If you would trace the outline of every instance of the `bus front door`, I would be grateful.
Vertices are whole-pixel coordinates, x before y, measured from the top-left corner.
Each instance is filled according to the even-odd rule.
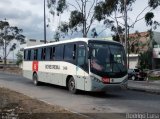
[[[86,57],[86,49],[84,44],[79,44],[78,46],[77,61],[76,73],[77,77],[77,82],[76,80],[77,84],[77,89],[85,90],[85,71],[84,69],[86,66],[85,67],[86,63],[86,59],[85,61]]]

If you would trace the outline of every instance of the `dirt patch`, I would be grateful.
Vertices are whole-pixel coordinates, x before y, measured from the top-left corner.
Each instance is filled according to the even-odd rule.
[[[34,99],[33,99],[29,97],[24,95],[17,92],[12,91],[8,89],[2,88],[0,88],[0,119],[21,119],[87,119],[87,118],[83,116],[78,114],[72,113],[58,106],[55,106],[49,105],[41,101]]]
[[[2,67],[4,68],[0,68],[0,71],[12,74],[21,75],[22,75],[22,69],[18,67]]]

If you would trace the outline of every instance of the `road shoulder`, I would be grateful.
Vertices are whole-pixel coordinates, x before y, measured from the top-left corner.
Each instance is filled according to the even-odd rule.
[[[4,88],[0,87],[0,118],[2,117],[6,118],[5,117],[9,118],[8,117],[22,118],[26,117],[32,119],[45,119],[49,118],[70,119],[84,119],[87,118],[82,115],[76,114],[62,108],[58,106],[52,105],[47,104],[43,102],[29,97],[17,92],[9,90],[9,89]]]
[[[129,80],[128,83],[128,89],[133,90],[145,92],[154,93],[156,94],[160,94],[160,81],[135,81]]]

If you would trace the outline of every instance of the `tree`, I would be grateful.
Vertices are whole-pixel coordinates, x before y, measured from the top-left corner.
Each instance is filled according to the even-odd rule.
[[[154,9],[156,9],[159,5],[160,7],[160,1],[158,0],[149,0],[148,2],[149,6],[153,8]]]
[[[135,45],[139,46],[139,41],[137,44],[136,42],[130,46],[127,47],[125,43],[130,44],[131,40],[129,40],[129,33],[130,28],[134,28],[135,24],[140,21],[145,19],[145,15],[142,16],[143,13],[147,13],[152,11],[154,9],[149,6],[150,5],[145,6],[139,14],[135,15],[135,19],[132,19],[133,22],[130,22],[129,20],[130,18],[128,13],[127,18],[127,28],[126,28],[125,23],[126,23],[125,18],[125,5],[126,5],[126,9],[127,13],[130,12],[130,15],[133,10],[132,6],[135,2],[136,0],[106,0],[102,2],[99,2],[97,6],[95,8],[95,18],[99,21],[103,21],[103,22],[106,27],[106,28],[110,28],[114,33],[113,38],[113,40],[119,41],[120,43],[124,44],[126,49],[129,49],[125,52],[128,52],[128,65],[129,63],[129,54],[128,50],[134,50]],[[125,32],[126,30],[128,31],[127,35],[128,37],[127,39],[128,41],[125,42],[124,36],[126,35]],[[160,0],[155,0],[157,4],[157,2]],[[157,24],[159,23],[155,22],[153,23]],[[154,5],[152,6],[156,6],[158,5]],[[149,0],[151,1],[153,0]],[[126,4],[125,3],[126,1]],[[149,17],[150,19],[150,16]],[[137,51],[138,53],[138,50]]]
[[[118,38],[118,40],[122,43],[124,43],[124,37],[125,25],[123,21],[124,21],[124,3],[125,0],[114,0],[116,1],[110,0],[106,0],[102,2],[99,2],[97,6],[95,8],[95,18],[99,21],[103,21],[103,22],[106,27],[106,28],[110,28],[114,33],[113,38]],[[135,19],[131,19],[133,20],[133,22],[129,22],[129,21],[130,18],[128,13],[128,17],[128,22],[127,20],[128,32],[130,28],[134,28],[135,24],[140,21],[144,19],[146,17],[141,15],[144,13],[146,13],[152,11],[153,9],[149,7],[149,5],[145,7],[144,7],[140,13],[136,15],[135,14]],[[133,10],[132,6],[135,2],[137,0],[126,0],[127,12],[130,12],[130,14]],[[150,8],[149,10],[147,9]]]
[[[153,12],[147,12],[145,16],[145,21],[147,26],[151,26],[151,30],[153,27],[153,29],[157,29],[158,26],[160,26],[160,23],[155,20],[153,20],[154,16],[155,16]],[[160,0],[149,0],[148,3],[149,6],[153,9],[155,9],[160,6]]]
[[[60,37],[60,34],[57,30],[54,36],[55,41],[59,41]]]
[[[23,53],[20,51],[16,54],[17,58],[16,64],[18,65],[22,64],[23,58]]]
[[[50,9],[50,13],[54,16],[57,12],[58,17],[59,16],[64,13],[65,9],[66,10],[70,11],[70,17],[68,22],[66,21],[61,23],[56,32],[63,33],[63,37],[64,36],[68,34],[72,35],[75,32],[82,32],[83,37],[87,37],[88,32],[89,32],[92,25],[95,20],[94,14],[94,8],[100,0],[73,0],[75,1],[67,0],[48,0],[48,8]]]
[[[140,53],[140,54],[138,58],[139,58],[138,61],[138,67],[141,69],[151,69],[152,67],[152,59],[149,57],[152,57],[152,52],[148,51],[144,51],[146,52]]]
[[[4,54],[3,58],[4,60],[4,64],[6,64],[6,60],[8,55],[9,55],[9,52],[15,49],[16,45],[17,44],[13,44],[9,51],[8,52],[7,54],[7,48],[11,42],[11,41],[16,40],[19,42],[24,42],[25,36],[21,34],[23,31],[24,30],[20,29],[16,26],[10,26],[9,21],[8,23],[5,19],[4,21],[0,21],[0,47],[2,47]]]
[[[114,0],[116,1],[110,0],[106,0],[102,2],[99,2],[97,6],[95,8],[95,18],[99,21],[103,21],[103,22],[106,27],[106,28],[110,28],[112,32],[113,31],[115,33],[114,38],[118,38],[120,41],[122,44],[124,41],[124,29],[125,31],[124,27],[124,23],[123,22],[119,22],[121,21],[120,19],[124,20],[124,0]],[[127,0],[127,4],[126,2],[127,7],[127,11],[132,11],[132,4],[136,1],[134,0]],[[118,34],[118,37],[117,36]]]

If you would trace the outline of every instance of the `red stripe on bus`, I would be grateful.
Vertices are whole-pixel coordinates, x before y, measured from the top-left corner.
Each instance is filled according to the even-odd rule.
[[[33,61],[32,64],[32,71],[36,71],[37,73],[38,69],[38,61]]]

